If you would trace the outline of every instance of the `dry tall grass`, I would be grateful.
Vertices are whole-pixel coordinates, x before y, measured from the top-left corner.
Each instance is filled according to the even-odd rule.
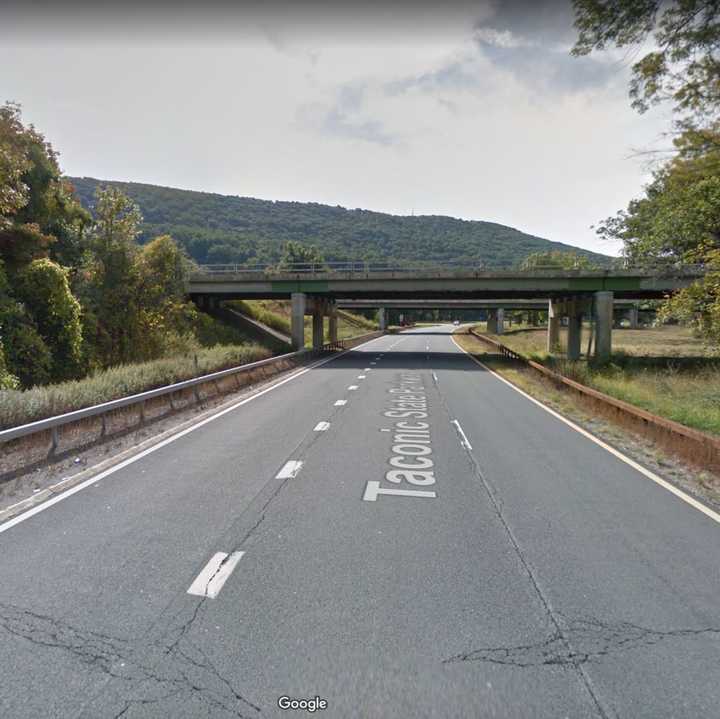
[[[609,365],[601,367],[593,366],[585,361],[569,362],[561,358],[552,358],[547,355],[545,330],[522,330],[505,334],[499,338],[505,345],[518,352],[550,366],[565,375],[595,389],[664,417],[700,430],[720,435],[720,359],[685,327],[665,326],[638,330],[621,329],[613,331],[613,359]],[[586,348],[587,326],[584,333],[583,352]]]
[[[223,369],[248,363],[268,357],[272,354],[268,349],[255,344],[218,346],[201,349],[191,355],[178,356],[142,363],[119,366],[100,371],[83,379],[21,391],[17,390],[0,391],[0,430],[79,409]]]

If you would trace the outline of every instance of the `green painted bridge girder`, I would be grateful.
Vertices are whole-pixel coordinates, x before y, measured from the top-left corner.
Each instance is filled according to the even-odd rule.
[[[687,286],[702,276],[702,270],[695,269],[659,272],[621,270],[615,271],[594,271],[484,272],[474,271],[462,272],[374,273],[322,273],[313,275],[293,274],[281,276],[215,274],[194,274],[187,284],[188,294],[196,296],[202,295],[228,299],[233,298],[257,299],[288,298],[294,291],[311,295],[350,299],[401,298],[488,298],[497,299],[519,297],[548,298],[587,294],[599,291],[613,291],[617,298],[631,299],[658,298]]]

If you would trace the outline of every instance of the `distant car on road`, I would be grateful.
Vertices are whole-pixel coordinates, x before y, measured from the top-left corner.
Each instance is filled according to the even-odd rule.
[[[459,320],[454,320],[453,323],[453,325],[460,325],[460,324]]]

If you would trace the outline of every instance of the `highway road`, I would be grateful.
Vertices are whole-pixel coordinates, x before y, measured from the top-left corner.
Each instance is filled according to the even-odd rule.
[[[454,344],[448,326],[381,337],[301,373],[90,484],[46,509],[0,526],[0,718],[34,717],[307,717],[302,699],[322,717],[463,717],[712,717],[720,714],[720,524],[481,368]]]

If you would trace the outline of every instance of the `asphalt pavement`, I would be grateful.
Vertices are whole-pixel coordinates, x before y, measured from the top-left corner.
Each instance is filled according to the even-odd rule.
[[[0,717],[173,717],[455,717],[720,717],[720,525],[498,379],[455,346],[449,325],[381,337],[314,367],[104,477],[34,516],[0,529]]]

